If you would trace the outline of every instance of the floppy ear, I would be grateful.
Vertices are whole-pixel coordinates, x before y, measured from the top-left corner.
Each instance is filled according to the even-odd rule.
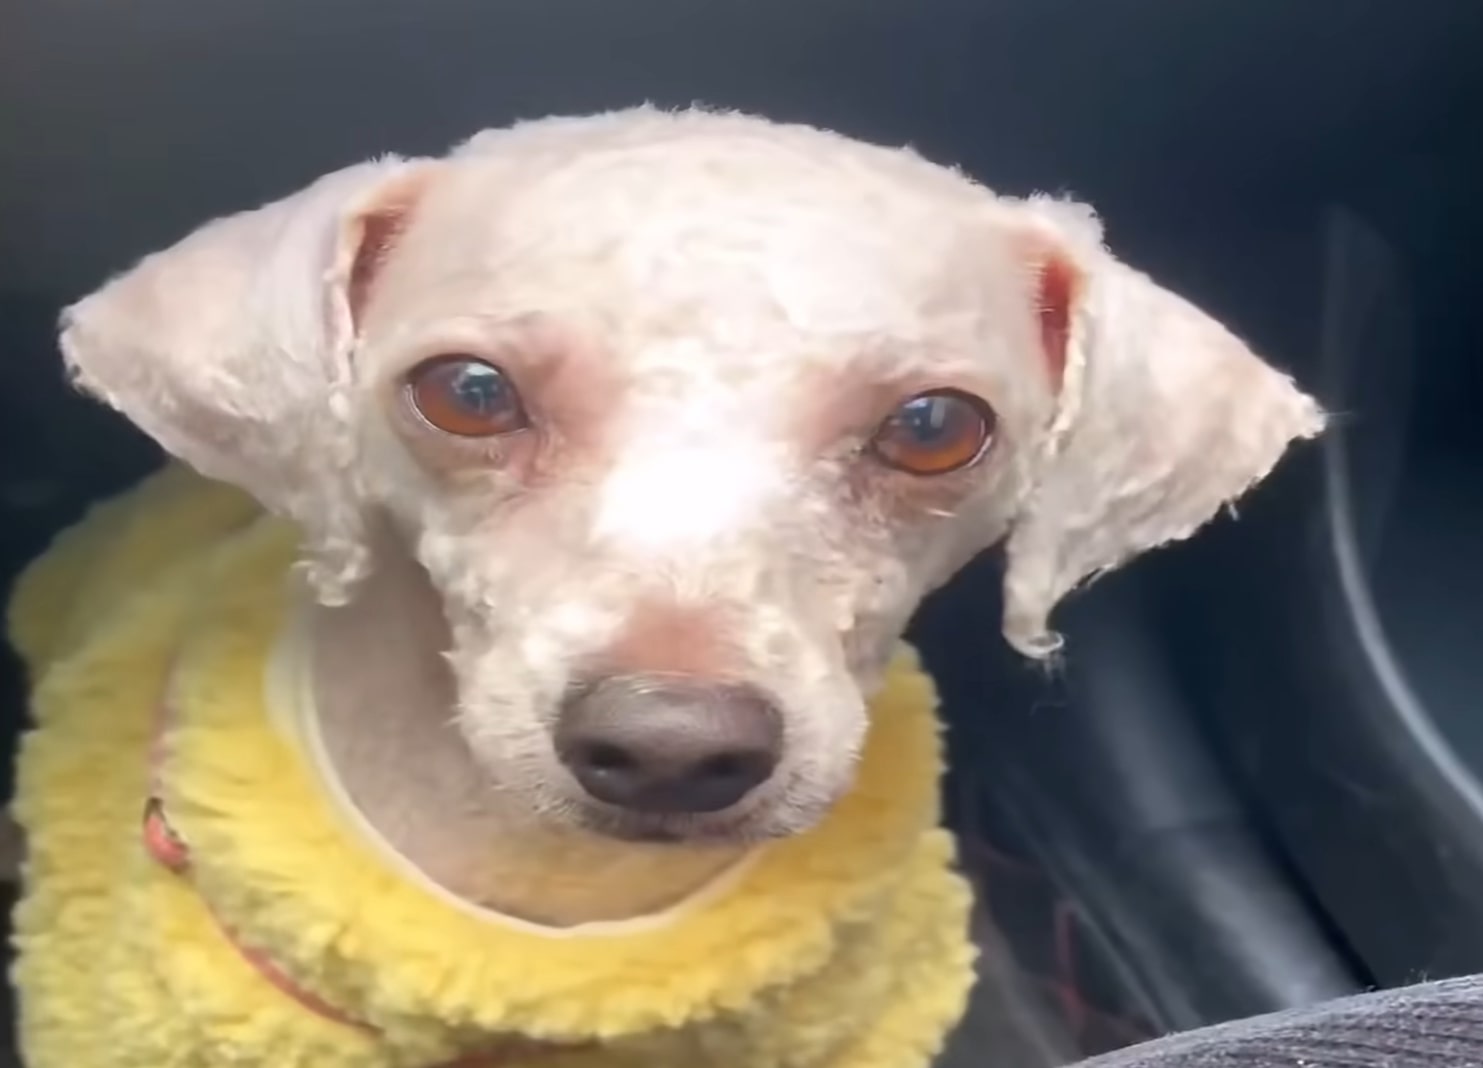
[[[335,601],[364,566],[361,521],[353,480],[355,431],[350,397],[357,303],[433,163],[389,158],[335,172],[285,200],[209,223],[167,250],[153,255],[62,313],[61,349],[75,383],[120,411],[172,454],[206,475],[247,489],[268,508],[303,524],[316,583],[324,597]]]
[[[1035,466],[1034,482],[1008,537],[1003,630],[1009,643],[1028,656],[1043,657],[1055,652],[1061,640],[1048,629],[1048,616],[1059,600],[1080,584],[1159,544],[1187,537],[1272,469],[1292,441],[1317,435],[1325,421],[1318,405],[1207,314],[1115,259],[1102,247],[1100,227],[1089,209],[1045,198],[1016,205],[1043,284],[1041,315],[1046,343],[1061,378],[1059,412]]]

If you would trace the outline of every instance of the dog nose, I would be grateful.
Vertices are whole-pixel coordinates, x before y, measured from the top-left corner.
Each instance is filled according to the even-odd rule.
[[[573,696],[562,709],[554,736],[558,754],[588,794],[605,803],[636,811],[674,814],[715,812],[730,807],[771,776],[779,760],[782,744],[782,719],[774,704],[756,689],[743,685],[654,676],[628,676],[608,679]]]

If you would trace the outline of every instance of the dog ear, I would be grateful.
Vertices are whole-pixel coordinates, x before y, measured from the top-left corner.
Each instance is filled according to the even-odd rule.
[[[1187,537],[1272,469],[1292,441],[1319,434],[1325,419],[1318,405],[1207,314],[1112,257],[1102,246],[1100,225],[1088,208],[1047,199],[1035,199],[1012,206],[1039,287],[1042,342],[1060,395],[1054,422],[1032,464],[1032,486],[1012,523],[1006,546],[1003,634],[1012,646],[1029,656],[1045,657],[1059,649],[1060,639],[1049,630],[1048,618],[1056,603],[1074,588],[1153,546]]]
[[[61,349],[75,384],[116,408],[172,454],[207,476],[241,486],[270,509],[302,523],[320,595],[335,601],[365,564],[361,522],[354,485],[355,411],[351,399],[356,311],[371,277],[435,163],[388,158],[335,172],[285,200],[209,223],[167,250],[154,254],[62,313]]]

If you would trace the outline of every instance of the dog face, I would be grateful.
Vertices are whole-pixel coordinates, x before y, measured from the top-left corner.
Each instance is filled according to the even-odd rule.
[[[62,345],[77,378],[206,475],[236,482],[302,525],[321,596],[351,601],[375,530],[388,529],[425,570],[449,619],[460,728],[493,782],[545,813],[619,836],[747,839],[795,833],[812,825],[847,788],[866,726],[865,702],[918,601],[987,545],[1007,543],[1005,637],[1030,656],[1050,653],[1049,610],[1074,585],[1155,544],[1187,535],[1321,424],[1318,408],[1208,317],[1109,256],[1091,211],[1064,202],[1004,199],[920,158],[814,130],[728,115],[635,111],[486,132],[442,160],[385,160],[334,174],[287,201],[211,224],[68,310]]]

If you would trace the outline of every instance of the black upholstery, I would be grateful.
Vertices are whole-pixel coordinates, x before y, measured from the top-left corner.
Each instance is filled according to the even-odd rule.
[[[1279,1014],[1243,1020],[1173,1036],[1081,1063],[1077,1068],[1476,1068],[1483,1063],[1483,975],[1362,995]]]

